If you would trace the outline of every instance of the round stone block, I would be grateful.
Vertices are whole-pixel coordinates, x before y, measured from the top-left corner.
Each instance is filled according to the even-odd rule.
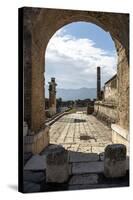
[[[68,152],[60,145],[51,145],[49,148],[49,150],[46,157],[46,181],[49,182],[58,183],[62,183],[67,181],[69,176],[69,172],[68,157]]]
[[[104,166],[104,173],[105,177],[111,178],[115,178],[125,176],[126,174],[126,146],[122,144],[111,144],[113,145],[108,145],[105,149]]]

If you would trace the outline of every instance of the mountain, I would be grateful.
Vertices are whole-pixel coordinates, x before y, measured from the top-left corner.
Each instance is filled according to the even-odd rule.
[[[57,88],[57,92],[56,97],[58,98],[62,98],[62,100],[75,100],[79,99],[82,100],[90,98],[91,99],[96,98],[96,88],[85,88],[73,89],[69,89]],[[48,86],[49,85],[46,85],[45,94],[47,98],[49,97]]]

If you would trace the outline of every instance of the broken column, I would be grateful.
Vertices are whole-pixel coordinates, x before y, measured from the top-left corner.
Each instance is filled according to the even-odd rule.
[[[55,81],[55,78],[51,78],[51,82],[49,82],[49,109],[50,115],[54,115],[56,112],[56,87],[57,85]]]
[[[97,100],[100,100],[101,98],[101,76],[100,67],[97,67]]]
[[[63,183],[67,181],[69,176],[69,169],[68,158],[68,154],[67,150],[66,150],[60,145],[52,145],[49,147],[49,151],[46,157],[46,182],[53,183]]]
[[[126,175],[126,146],[122,144],[111,144],[113,145],[108,145],[105,149],[104,167],[104,173],[105,177],[109,178],[113,178],[122,177]]]

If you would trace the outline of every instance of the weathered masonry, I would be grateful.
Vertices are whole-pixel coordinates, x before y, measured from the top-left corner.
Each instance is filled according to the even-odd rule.
[[[98,118],[106,122],[108,126],[111,126],[111,123],[117,123],[118,119],[117,110],[118,102],[117,79],[117,75],[114,75],[112,78],[105,83],[103,93],[103,97],[100,101],[96,101],[95,104],[94,108],[95,110],[95,114],[97,117]]]
[[[118,105],[117,109],[118,119],[117,125],[128,132],[129,120],[129,38],[129,14],[98,12],[83,11],[65,10],[54,9],[36,8],[28,8],[24,7],[23,10],[23,27],[24,33],[23,31],[24,69],[24,121],[27,123],[28,127],[27,135],[25,137],[25,144],[26,146],[25,151],[31,151],[34,153],[39,153],[44,147],[48,145],[48,127],[45,126],[45,93],[44,89],[45,83],[44,75],[45,69],[45,53],[47,45],[50,39],[56,31],[65,25],[74,22],[81,21],[90,22],[95,24],[99,26],[104,30],[109,32],[115,44],[118,56],[117,72],[118,80]],[[114,132],[120,135],[117,130],[112,126]]]
[[[101,72],[100,67],[97,67],[97,100],[100,100],[101,98]]]
[[[55,82],[55,78],[51,78],[51,82],[49,82],[49,108],[50,116],[54,115],[56,112],[56,88],[57,84]]]
[[[105,83],[104,88],[104,100],[107,102],[111,102],[115,104],[117,104],[118,100],[118,96],[117,85],[117,74],[115,75],[109,80]]]

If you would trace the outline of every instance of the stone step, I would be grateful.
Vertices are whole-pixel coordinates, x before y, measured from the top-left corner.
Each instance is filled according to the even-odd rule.
[[[41,189],[39,184],[34,183],[25,181],[24,184],[24,191],[25,193],[29,193],[32,192],[30,193],[35,192],[40,192],[40,188]]]
[[[102,161],[96,161],[94,162],[84,162],[76,163],[72,163],[72,174],[79,174],[94,173],[103,173],[104,169],[104,162]]]
[[[41,155],[35,154],[37,155],[32,156],[30,160],[25,164],[24,169],[25,170],[31,170],[35,171],[44,170],[46,169],[46,159],[45,155]]]
[[[45,173],[44,172],[32,171],[24,170],[24,177],[23,178],[25,182],[28,182],[39,183],[43,181],[45,181],[46,177]]]
[[[71,168],[71,173],[74,174],[83,174],[90,173],[94,173],[98,174],[99,173],[103,173],[104,171],[104,162],[103,160],[101,161],[96,161],[80,162],[72,162],[71,165],[72,165]],[[127,156],[126,163],[126,170],[129,170],[129,159]]]
[[[79,152],[69,152],[69,173],[72,174],[76,174],[93,173],[102,173],[104,169],[104,163],[103,158],[104,160],[104,155],[100,156],[101,161],[99,161],[99,156],[98,154],[90,153],[87,154]],[[24,168],[24,170],[39,171],[39,170],[42,171],[46,169],[46,154],[39,155],[37,154],[33,156],[32,156],[25,165]],[[127,157],[127,165],[126,167],[128,171],[129,169],[129,157]]]
[[[69,155],[69,161],[70,163],[77,162],[83,162],[98,161],[99,159],[99,155],[96,153],[89,153],[75,152],[71,152],[70,150]]]
[[[97,184],[98,182],[98,175],[96,174],[86,174],[82,175],[78,175],[72,176],[72,177],[69,182],[69,185],[82,185],[93,184]]]

